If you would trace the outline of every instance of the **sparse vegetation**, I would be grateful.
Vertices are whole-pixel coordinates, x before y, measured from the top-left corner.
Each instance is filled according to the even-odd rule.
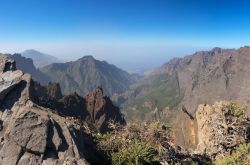
[[[242,109],[238,104],[234,102],[230,102],[227,107],[228,108],[232,111],[232,114],[236,117],[242,117],[244,113]]]
[[[250,143],[242,145],[232,154],[232,155],[224,157],[223,159],[218,160],[213,164],[218,165],[249,165],[250,163]]]
[[[135,165],[154,164],[158,164],[161,162],[166,162],[170,164],[183,163],[195,164],[199,161],[203,161],[203,157],[198,156],[194,158],[187,154],[180,153],[178,150],[173,147],[172,139],[170,135],[170,128],[164,125],[159,122],[153,122],[141,124],[137,123],[129,123],[126,127],[121,127],[117,124],[111,122],[110,126],[114,131],[106,134],[94,133],[93,136],[95,140],[100,151],[103,151],[113,165]]]

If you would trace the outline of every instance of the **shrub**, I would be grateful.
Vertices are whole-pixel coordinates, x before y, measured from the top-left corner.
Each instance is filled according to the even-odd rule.
[[[140,142],[137,140],[132,140],[130,143],[121,147],[118,152],[111,153],[111,155],[112,163],[115,165],[120,165],[122,164],[127,165],[131,165],[131,164],[135,165],[139,165],[148,163],[149,164],[153,162],[153,159],[154,155],[150,153],[151,148],[152,147],[148,144],[141,142]]]
[[[232,111],[232,114],[236,117],[242,117],[244,113],[240,106],[238,106],[235,102],[231,102],[228,104],[228,108]]]
[[[216,161],[215,164],[216,165],[249,165],[250,161],[250,143],[246,143],[248,144],[241,145],[232,155],[224,157],[225,158]]]
[[[95,140],[98,144],[99,149],[105,152],[109,155],[110,159],[114,165],[129,165],[133,164],[135,165],[148,164],[152,164],[156,160],[162,157],[165,153],[166,149],[162,143],[171,141],[170,139],[169,132],[166,127],[157,122],[152,123],[143,125],[137,123],[129,124],[125,127],[121,128],[116,124],[110,122],[110,127],[115,128],[113,132],[105,134],[94,134]]]

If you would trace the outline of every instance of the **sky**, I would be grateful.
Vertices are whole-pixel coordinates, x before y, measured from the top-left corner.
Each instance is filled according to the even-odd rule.
[[[0,0],[0,52],[7,53],[21,52],[27,49],[35,49],[55,56],[67,60],[74,60],[85,55],[92,55],[98,59],[107,61],[125,69],[150,69],[159,66],[174,57],[187,55],[199,50],[208,50],[214,47],[231,48],[237,48],[246,45],[250,45],[250,2],[247,1],[215,0],[122,0]]]

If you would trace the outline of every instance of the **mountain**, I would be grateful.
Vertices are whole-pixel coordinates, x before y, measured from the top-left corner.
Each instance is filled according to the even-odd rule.
[[[213,103],[219,100],[250,100],[250,90],[249,86],[250,80],[250,47],[246,46],[238,49],[227,49],[215,48],[210,51],[201,51],[191,55],[181,58],[175,58],[171,60],[152,73],[143,80],[138,83],[131,88],[132,94],[126,98],[130,98],[123,104],[124,110],[128,116],[133,116],[137,114],[140,116],[147,114],[152,114],[153,114],[155,109],[159,110],[155,113],[167,113],[166,111],[177,109],[184,106],[189,113],[194,113],[199,104],[208,103]],[[169,115],[171,115],[173,111],[169,111]],[[149,115],[150,119],[153,115]]]
[[[51,81],[60,83],[64,94],[68,94],[77,91],[79,94],[84,95],[96,88],[96,87],[101,86],[103,87],[104,93],[110,96],[116,93],[121,93],[128,89],[129,85],[135,82],[136,76],[130,74],[118,68],[114,65],[109,64],[104,61],[99,61],[95,59],[91,56],[86,56],[75,61],[64,63],[55,63],[41,68],[42,72],[50,77]]]
[[[31,58],[33,61],[35,66],[38,68],[54,63],[62,62],[63,61],[53,56],[46,54],[40,52],[32,49],[28,49],[30,50],[25,50],[25,51],[21,53],[21,55],[27,58]]]
[[[9,165],[23,165],[50,164],[59,165],[118,164],[156,164],[196,164],[247,164],[249,160],[250,120],[245,112],[249,112],[249,102],[247,102],[248,108],[243,108],[232,102],[218,102],[213,105],[201,104],[197,109],[195,116],[191,115],[184,107],[180,112],[176,126],[182,130],[176,132],[175,127],[169,128],[164,124],[157,122],[144,123],[138,122],[126,123],[118,107],[114,106],[109,98],[103,94],[103,89],[99,87],[94,90],[83,97],[75,93],[68,95],[62,95],[59,84],[50,82],[47,86],[43,86],[33,80],[30,74],[24,73],[16,68],[16,62],[8,56],[0,54],[0,137],[1,141],[0,146],[0,164]],[[174,143],[177,137],[177,141],[184,142],[187,148],[180,147],[178,143]],[[171,129],[175,132],[173,137]]]
[[[76,94],[65,96],[61,94],[59,84],[50,84],[47,86],[43,86],[33,81],[30,74],[24,74],[21,70],[17,70],[15,61],[4,55],[0,55],[0,75],[1,79],[0,88],[0,137],[1,141],[0,148],[0,164],[9,165],[17,164],[22,165],[28,164],[32,165],[39,164],[56,164],[54,165],[67,164],[83,165],[90,164],[86,161],[91,157],[100,165],[102,161],[95,158],[96,152],[95,145],[91,136],[84,132],[84,128],[91,126],[97,129],[101,132],[106,132],[113,129],[107,127],[108,121],[112,120],[120,125],[126,124],[118,108],[113,105],[109,98],[103,95],[101,87],[84,98]]]
[[[49,77],[44,74],[34,66],[33,61],[31,58],[26,58],[24,57],[20,54],[15,54],[11,55],[7,55],[16,62],[16,66],[18,70],[19,69],[23,71],[24,73],[28,73],[32,75],[33,79],[41,83],[42,84],[46,84],[50,81]]]

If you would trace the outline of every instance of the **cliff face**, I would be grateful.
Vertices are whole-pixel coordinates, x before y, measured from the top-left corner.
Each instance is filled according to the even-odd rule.
[[[70,113],[73,117],[80,115],[81,118],[87,118],[88,111],[85,107],[86,103],[85,99],[79,96],[62,96],[58,85],[54,84],[44,87],[32,81],[30,74],[25,74],[21,71],[16,69],[15,61],[3,55],[0,55],[0,104],[0,137],[1,141],[0,146],[0,164],[8,165],[19,164],[17,165],[50,164],[81,165],[88,164],[85,159],[86,155],[86,148],[85,144],[91,142],[87,135],[84,132],[81,122],[74,118],[69,118]],[[115,116],[110,116],[106,113],[110,111],[106,107],[111,108],[105,102],[100,107],[104,113],[101,113],[106,120],[99,122],[101,128],[107,120]],[[120,115],[119,110],[117,109],[116,114]],[[98,102],[97,97],[93,100]],[[78,107],[75,112],[74,106]],[[95,113],[100,113],[97,109]],[[98,121],[99,117],[94,119]],[[100,99],[104,98],[99,95]],[[79,102],[83,104],[78,104]]]
[[[173,76],[177,76],[177,80],[176,83],[178,83],[180,90],[184,92],[184,97],[181,104],[185,106],[189,112],[193,113],[197,108],[199,104],[205,103],[209,103],[211,104],[218,100],[250,100],[250,89],[249,87],[250,79],[249,75],[250,71],[250,47],[243,47],[239,49],[227,49],[215,48],[210,51],[204,51],[198,52],[193,55],[171,60],[170,62],[162,66],[157,72],[157,74],[163,73],[167,73]]]
[[[167,107],[171,110],[176,110],[184,106],[190,114],[194,114],[199,104],[212,104],[219,100],[230,100],[245,101],[250,100],[250,90],[249,86],[250,82],[250,47],[245,46],[239,49],[227,49],[215,48],[210,51],[201,51],[191,55],[180,58],[176,58],[171,60],[155,71],[145,79],[139,83],[136,84],[132,94],[128,97],[128,101],[124,105],[126,111],[131,112],[144,112],[149,113],[153,111],[142,106],[146,102],[150,102],[156,107],[161,111]]]
[[[184,112],[180,112],[177,116],[177,120],[173,126],[174,132],[174,136],[176,144],[182,146],[183,149],[194,151],[196,153],[209,156],[212,159],[218,159],[227,155],[231,154],[240,144],[244,144],[249,142],[250,138],[250,120],[248,116],[249,110],[238,106],[236,103],[228,102],[217,102],[213,105],[203,104],[199,105],[194,118],[190,118],[188,114]]]

